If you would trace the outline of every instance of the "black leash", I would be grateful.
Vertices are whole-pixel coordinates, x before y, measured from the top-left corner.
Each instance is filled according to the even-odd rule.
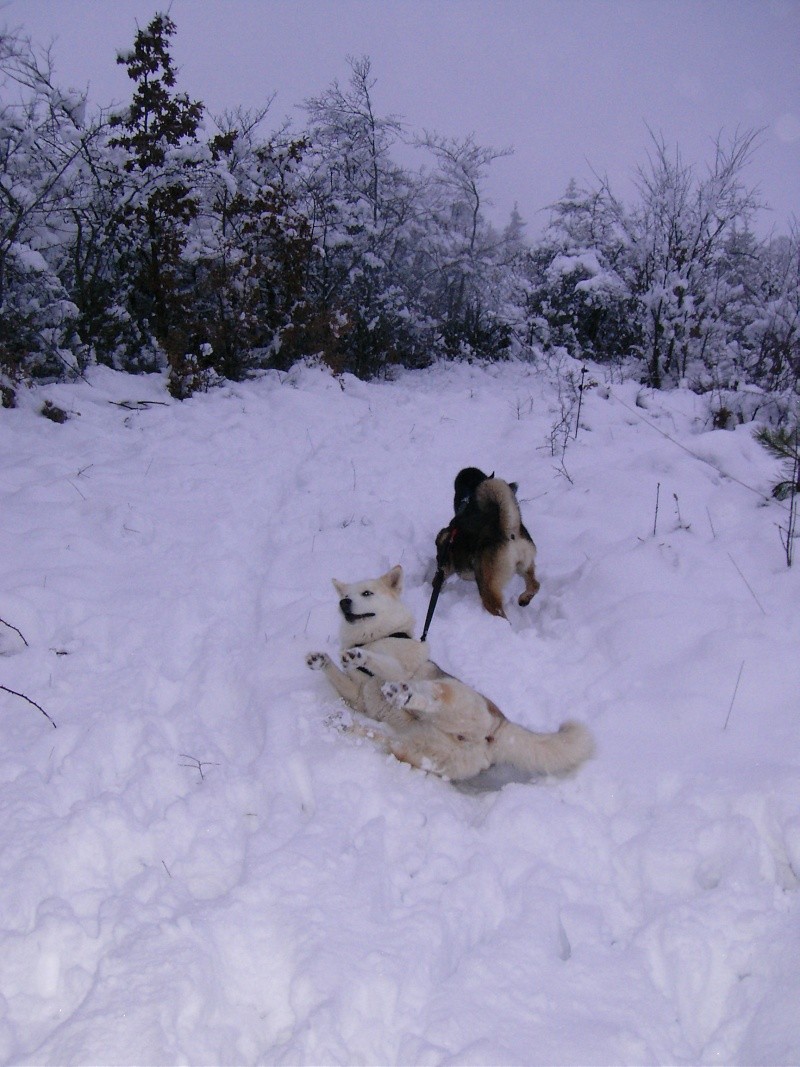
[[[445,566],[453,544],[458,532],[455,517],[451,522],[449,529],[449,534],[445,542],[438,547],[437,554],[437,570],[432,583],[432,592],[421,640],[425,641],[441,590],[446,579]]]
[[[432,593],[422,634],[421,641],[425,641],[438,599],[440,592],[445,580],[445,576],[444,569],[440,566],[437,570],[432,585]]]

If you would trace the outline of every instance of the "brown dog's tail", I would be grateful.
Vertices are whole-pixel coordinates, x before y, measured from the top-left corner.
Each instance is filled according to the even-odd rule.
[[[481,511],[488,514],[494,513],[501,535],[507,539],[520,532],[521,516],[519,507],[511,485],[502,479],[491,477],[480,483],[475,492],[475,499]]]
[[[593,739],[589,731],[583,724],[573,721],[564,722],[556,733],[536,733],[510,721],[506,720],[498,730],[494,738],[493,763],[510,763],[521,771],[535,774],[563,774],[575,769],[593,755],[595,748]]]

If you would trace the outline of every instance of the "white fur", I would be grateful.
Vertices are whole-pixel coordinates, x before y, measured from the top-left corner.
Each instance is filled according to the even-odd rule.
[[[400,760],[455,781],[472,777],[496,763],[508,763],[530,774],[561,774],[574,770],[593,754],[594,745],[588,729],[577,722],[564,723],[556,733],[535,733],[509,721],[491,701],[460,681],[444,673],[428,656],[428,645],[412,638],[413,618],[401,600],[402,568],[397,566],[379,578],[351,583],[334,582],[344,614],[341,629],[342,665],[340,670],[325,653],[309,653],[307,663],[310,668],[323,670],[339,695],[356,711],[388,727],[384,733],[355,724],[352,731],[372,739]]]

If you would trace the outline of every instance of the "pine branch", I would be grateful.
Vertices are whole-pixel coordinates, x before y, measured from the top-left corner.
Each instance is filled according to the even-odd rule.
[[[798,457],[797,434],[796,429],[790,430],[786,428],[773,429],[768,427],[760,427],[755,434],[756,440],[776,459],[793,461]]]
[[[800,484],[790,479],[779,481],[774,485],[772,491],[772,496],[777,500],[782,501],[786,500],[795,493],[800,493]]]

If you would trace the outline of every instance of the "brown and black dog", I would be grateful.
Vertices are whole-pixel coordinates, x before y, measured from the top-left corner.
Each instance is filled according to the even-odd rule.
[[[517,602],[522,606],[528,605],[540,588],[535,572],[536,547],[522,520],[516,496],[517,485],[486,474],[477,468],[463,468],[456,476],[454,484],[454,516],[449,525],[440,531],[436,538],[437,562],[446,577],[454,573],[463,578],[476,580],[482,603],[486,610],[495,616],[506,617],[503,607],[503,590],[515,573],[524,577],[525,587]]]

